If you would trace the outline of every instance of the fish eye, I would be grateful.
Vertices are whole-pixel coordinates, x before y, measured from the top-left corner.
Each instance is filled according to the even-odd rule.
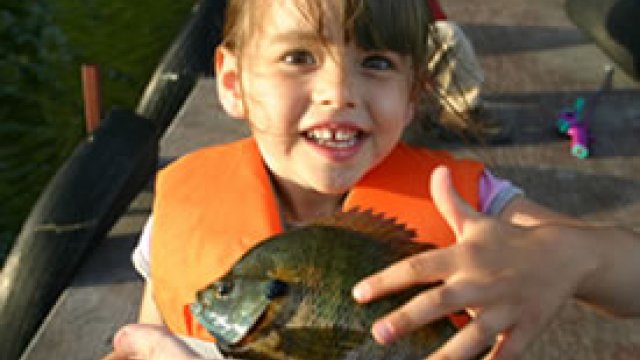
[[[223,298],[229,295],[233,289],[233,283],[229,281],[220,281],[215,283],[214,288],[216,297],[221,298]]]
[[[275,298],[283,296],[287,293],[288,287],[287,283],[277,279],[273,279],[267,283],[265,290],[265,295],[268,299],[272,300]]]

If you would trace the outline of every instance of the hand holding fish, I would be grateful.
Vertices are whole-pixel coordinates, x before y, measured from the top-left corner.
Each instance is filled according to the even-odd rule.
[[[190,360],[201,359],[192,351],[179,339],[173,335],[163,326],[158,325],[136,324],[130,324],[120,329],[114,337],[114,351],[103,358],[103,360],[127,360],[134,359],[138,360],[142,359],[147,360]]]
[[[451,247],[424,252],[401,261],[367,278],[354,287],[353,294],[357,301],[366,302],[403,289],[431,282],[442,281],[442,285],[425,290],[399,308],[375,322],[371,330],[377,341],[386,344],[435,320],[460,310],[468,310],[473,319],[428,359],[472,359],[492,347],[489,358],[494,359],[516,358],[544,327],[592,270],[594,256],[576,245],[576,237],[560,237],[555,226],[525,227],[482,215],[471,208],[454,190],[448,168],[438,168],[432,174],[431,191],[435,204],[454,232],[458,243]]]

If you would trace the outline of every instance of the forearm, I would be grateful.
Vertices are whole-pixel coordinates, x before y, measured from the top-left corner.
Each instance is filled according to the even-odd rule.
[[[567,261],[567,272],[571,271],[571,267],[581,274],[581,280],[576,286],[575,297],[613,314],[620,316],[640,316],[640,234],[607,225],[595,225],[561,214],[532,202],[524,197],[519,197],[511,202],[499,217],[515,225],[536,229],[537,236],[548,239],[550,255],[559,256]]]

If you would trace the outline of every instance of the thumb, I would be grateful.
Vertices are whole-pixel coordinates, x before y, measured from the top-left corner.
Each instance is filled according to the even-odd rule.
[[[156,341],[156,328],[148,325],[134,324],[129,324],[120,329],[115,335],[113,341],[114,349],[116,353],[124,355],[131,358],[139,358],[146,359],[150,358],[151,349]]]
[[[166,359],[192,359],[195,354],[183,343],[171,334],[164,326],[144,324],[129,324],[120,329],[114,337],[114,354],[117,354],[123,358],[132,359],[153,359],[157,360]]]
[[[444,166],[438,166],[432,172],[430,184],[430,189],[432,198],[436,207],[445,220],[453,231],[457,239],[460,239],[463,235],[465,223],[470,220],[478,218],[479,214],[460,196],[453,186],[450,170]]]

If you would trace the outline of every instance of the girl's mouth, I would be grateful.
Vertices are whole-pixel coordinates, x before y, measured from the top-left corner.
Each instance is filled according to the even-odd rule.
[[[319,149],[327,156],[335,160],[344,160],[351,157],[356,154],[363,140],[366,136],[366,133],[360,129],[352,126],[318,126],[303,132],[302,135],[306,140]]]
[[[304,133],[305,138],[318,144],[319,145],[333,148],[342,149],[354,146],[362,135],[362,132],[355,129],[347,128],[339,128],[335,129],[329,128],[315,128]]]

